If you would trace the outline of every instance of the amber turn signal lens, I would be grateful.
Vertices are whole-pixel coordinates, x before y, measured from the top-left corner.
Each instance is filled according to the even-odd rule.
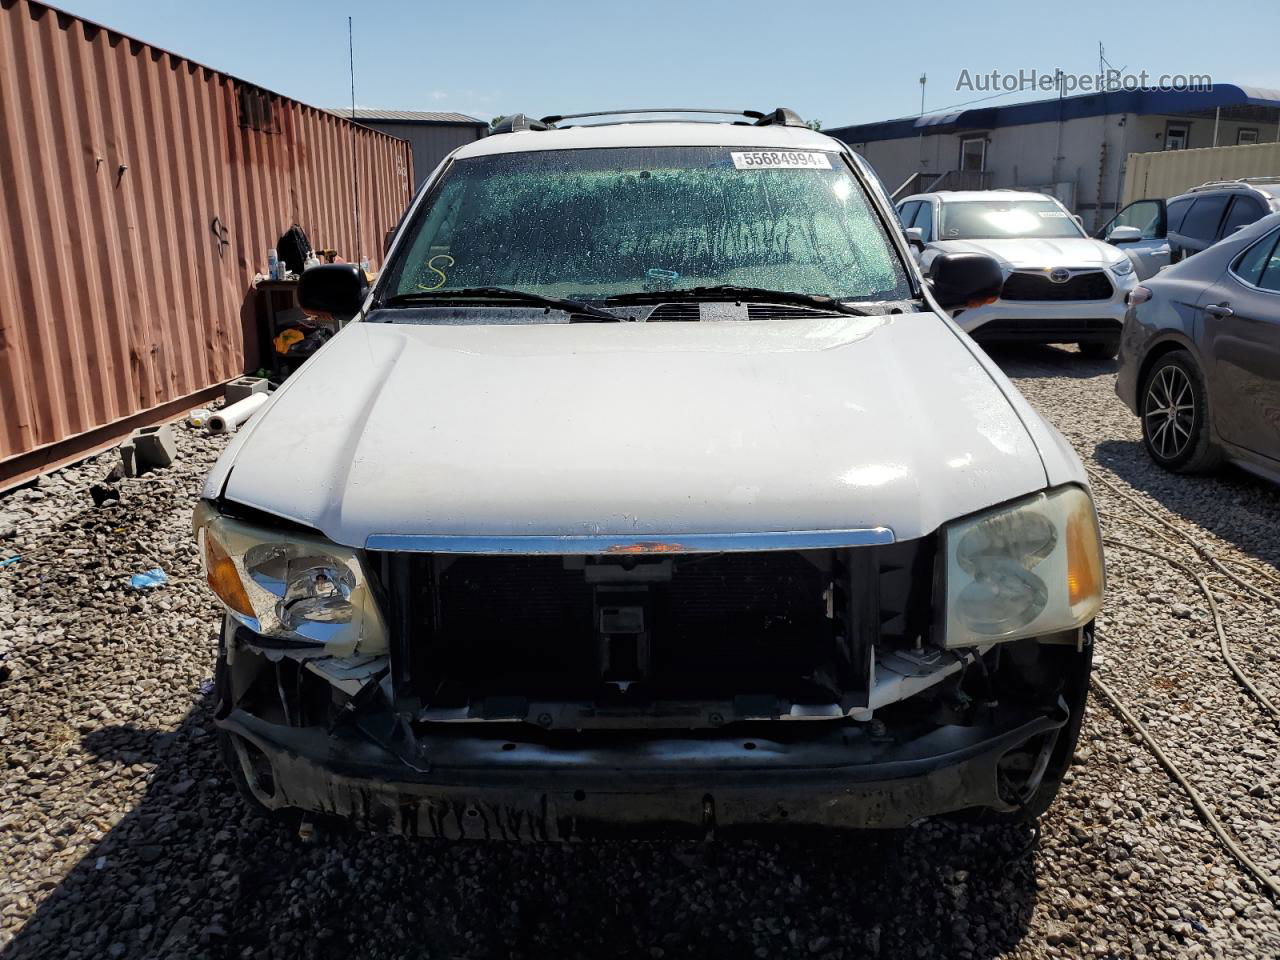
[[[207,529],[204,536],[205,544],[207,581],[211,589],[228,608],[247,617],[254,617],[254,612],[234,563],[225,550]]]
[[[1068,518],[1066,536],[1069,603],[1072,607],[1101,597],[1103,586],[1102,554],[1096,524],[1090,510],[1079,508],[1072,512]]]

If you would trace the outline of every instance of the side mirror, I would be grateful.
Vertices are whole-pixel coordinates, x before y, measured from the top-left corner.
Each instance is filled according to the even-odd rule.
[[[923,229],[919,227],[909,227],[905,229],[905,235],[907,240],[910,245],[919,249],[923,249],[924,245],[923,236]]]
[[[928,281],[935,298],[944,309],[950,310],[980,306],[999,298],[1004,282],[1003,272],[998,261],[991,256],[970,252],[955,252],[941,255],[934,259],[930,267]]]
[[[323,264],[304,271],[301,277],[297,298],[303,308],[339,315],[352,315],[358,312],[368,295],[368,283],[362,270],[355,264]]]
[[[1115,245],[1139,241],[1143,239],[1142,231],[1138,227],[1124,225],[1115,227],[1107,238],[1107,242]]]

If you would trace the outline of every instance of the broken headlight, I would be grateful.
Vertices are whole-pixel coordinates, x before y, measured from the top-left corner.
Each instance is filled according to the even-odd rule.
[[[1077,486],[1065,486],[958,521],[945,528],[943,535],[946,563],[943,646],[964,647],[1051,633],[1081,626],[1093,618],[1101,605],[1104,577],[1100,535],[1092,500],[1087,491]]]
[[[203,503],[194,520],[208,584],[232,617],[260,635],[323,645],[328,655],[379,654],[387,650],[384,625],[356,551],[316,537],[267,529],[222,516]]]

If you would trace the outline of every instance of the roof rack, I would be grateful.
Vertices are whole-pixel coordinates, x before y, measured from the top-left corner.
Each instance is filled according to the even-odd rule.
[[[493,134],[527,131],[540,131],[554,129],[563,121],[602,117],[610,117],[655,114],[686,114],[745,117],[756,126],[779,125],[797,127],[808,127],[800,116],[790,109],[780,107],[769,113],[751,110],[744,110],[701,108],[644,108],[624,110],[601,111],[561,115],[550,115],[537,120],[530,118],[523,114],[515,114],[505,118],[492,129]],[[739,124],[743,121],[731,121]]]
[[[1192,193],[1199,191],[1234,186],[1245,186],[1257,183],[1280,183],[1280,176],[1267,175],[1269,176],[1253,176],[1230,179],[1210,181],[1191,188],[1185,192]]]

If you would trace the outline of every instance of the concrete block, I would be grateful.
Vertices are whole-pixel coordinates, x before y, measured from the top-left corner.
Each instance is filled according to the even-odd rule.
[[[137,477],[138,471],[136,460],[136,449],[134,444],[130,439],[120,444],[119,450],[121,461],[120,468],[124,477]]]
[[[141,428],[133,432],[130,436],[120,447],[122,469],[125,476],[135,477],[149,470],[167,468],[177,457],[177,448],[171,423]]]
[[[244,376],[227,383],[224,389],[225,403],[229,406],[256,393],[266,393],[270,387],[267,379],[263,378]]]

